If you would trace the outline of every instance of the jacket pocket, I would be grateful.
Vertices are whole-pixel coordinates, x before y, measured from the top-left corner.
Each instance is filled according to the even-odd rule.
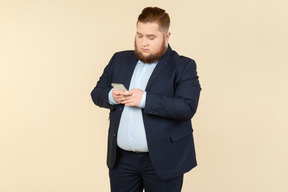
[[[185,137],[186,136],[191,135],[193,131],[193,129],[191,128],[187,129],[189,130],[175,132],[172,134],[170,134],[170,138],[172,142],[178,141],[179,140]]]

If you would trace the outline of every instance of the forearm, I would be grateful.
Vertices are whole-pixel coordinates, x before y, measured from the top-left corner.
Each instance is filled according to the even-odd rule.
[[[111,109],[113,108],[113,104],[112,106],[109,102],[108,94],[111,88],[101,88],[96,86],[92,91],[91,93],[91,97],[95,105],[97,105],[97,106]]]
[[[147,93],[146,103],[144,111],[144,113],[161,117],[173,119],[184,120],[188,120],[192,118],[196,112],[198,104],[198,101],[199,93],[195,94],[195,99],[181,98],[175,98],[163,96],[155,94],[151,94]]]
[[[178,73],[177,80],[173,81],[170,86],[163,86],[152,88],[147,92],[146,103],[144,112],[148,114],[154,115],[162,117],[167,118],[182,120],[186,120],[191,119],[194,115],[197,109],[201,89],[196,69],[196,63],[191,61],[183,68],[182,73]],[[172,89],[171,91],[171,87],[175,87]]]
[[[105,68],[94,89],[92,90],[91,95],[94,104],[100,107],[109,108],[113,108],[113,106],[109,103],[109,99],[108,95],[111,89],[112,89],[111,82],[111,77],[110,73],[111,65],[111,61],[113,60],[113,56],[111,60],[109,63]]]

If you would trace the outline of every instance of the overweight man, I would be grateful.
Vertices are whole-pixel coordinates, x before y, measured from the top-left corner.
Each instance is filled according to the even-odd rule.
[[[148,7],[143,9],[142,13],[138,16],[134,50],[117,52],[113,56],[103,72],[91,94],[92,100],[96,105],[110,110],[109,118],[110,120],[108,138],[107,164],[109,169],[110,187],[112,192],[142,192],[144,188],[146,192],[180,192],[183,184],[183,175],[197,165],[196,159],[191,120],[195,113],[197,108],[201,89],[198,78],[195,61],[185,56],[181,56],[171,48],[168,42],[170,37],[169,27],[171,22],[168,13],[157,7]]]

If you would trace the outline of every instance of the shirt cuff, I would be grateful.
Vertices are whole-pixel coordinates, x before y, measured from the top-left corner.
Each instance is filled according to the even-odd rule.
[[[114,99],[112,95],[113,87],[109,92],[108,96],[108,100],[109,104],[114,105],[118,104]]]
[[[137,106],[140,108],[145,108],[146,98],[146,91],[144,91],[142,97],[140,104]]]

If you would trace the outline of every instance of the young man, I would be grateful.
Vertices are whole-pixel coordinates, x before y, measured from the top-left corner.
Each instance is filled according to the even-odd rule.
[[[110,122],[108,140],[108,147],[107,164],[109,168],[111,191],[116,192],[142,192],[143,188],[148,192],[178,192],[182,190],[183,175],[197,165],[196,161],[191,120],[196,111],[201,88],[198,79],[195,62],[191,59],[183,56],[179,56],[176,52],[172,50],[168,43],[170,35],[169,29],[170,23],[169,15],[162,9],[155,7],[146,7],[138,17],[134,51],[125,51],[114,54],[91,94],[93,101],[97,106],[110,109]],[[111,84],[123,84],[127,91],[117,86],[113,88]]]

